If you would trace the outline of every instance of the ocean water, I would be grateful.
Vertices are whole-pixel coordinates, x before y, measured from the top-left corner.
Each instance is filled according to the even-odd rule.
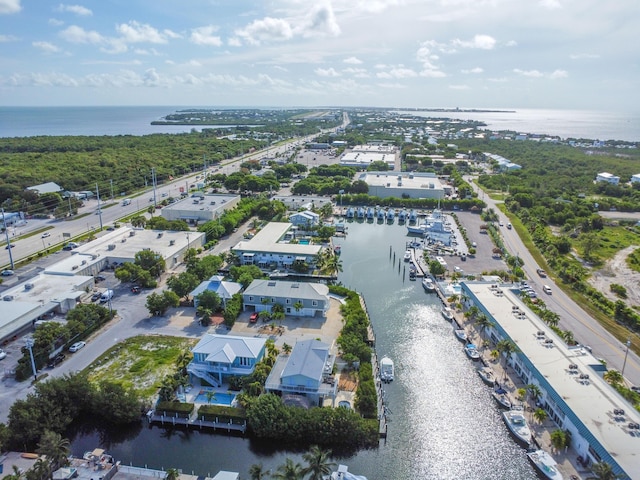
[[[0,137],[21,137],[43,135],[143,135],[155,133],[184,133],[192,130],[192,126],[152,126],[151,122],[185,107],[169,106],[137,107],[104,107],[0,107]],[[454,118],[478,120],[485,122],[489,130],[511,130],[521,132],[552,135],[564,138],[582,138],[608,140],[640,141],[640,113],[576,110],[510,109],[516,112],[449,112],[445,113],[433,112],[411,112],[417,115],[438,118]]]

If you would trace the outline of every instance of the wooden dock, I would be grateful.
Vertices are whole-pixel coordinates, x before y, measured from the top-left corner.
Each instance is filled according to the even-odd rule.
[[[229,433],[235,432],[244,434],[246,430],[246,421],[241,424],[237,424],[230,422],[224,422],[205,420],[202,418],[198,418],[196,412],[189,417],[181,417],[176,414],[175,416],[165,415],[154,411],[153,413],[147,414],[147,418],[150,424],[159,424],[166,427],[173,426],[177,426],[200,429],[212,429],[215,431],[225,431]]]

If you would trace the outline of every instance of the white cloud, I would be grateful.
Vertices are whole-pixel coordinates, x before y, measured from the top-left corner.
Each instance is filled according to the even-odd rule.
[[[510,40],[506,42],[506,46],[509,47],[514,47],[518,45],[518,43],[514,40]]]
[[[419,75],[423,77],[432,78],[440,78],[447,77],[445,73],[439,70],[435,69],[427,69],[429,68],[421,70],[419,74]]]
[[[492,37],[488,35],[479,34],[474,36],[472,40],[468,41],[461,40],[456,38],[452,43],[454,46],[464,48],[470,48],[490,50],[494,48],[496,44],[496,40]]]
[[[399,66],[384,72],[379,72],[375,75],[379,78],[388,79],[395,79],[414,78],[418,76],[418,75],[414,70],[406,68],[403,66]]]
[[[89,31],[75,25],[73,25],[60,32],[60,36],[65,40],[71,43],[94,44],[99,44],[105,42],[106,39],[102,35],[95,31]]]
[[[212,34],[217,31],[216,27],[210,25],[210,26],[199,27],[191,30],[190,41],[198,45],[214,46],[217,47],[222,46],[223,43],[220,37]]]
[[[235,37],[232,37],[228,39],[227,44],[230,46],[234,47],[238,47],[242,46],[242,42],[239,38]]]
[[[44,41],[34,41],[31,45],[39,49],[44,53],[56,53],[60,51],[60,49],[52,43]]]
[[[299,34],[304,37],[327,36],[335,36],[340,35],[341,31],[330,3],[319,5],[314,7],[306,18],[295,27],[294,33]]]
[[[484,70],[480,67],[474,67],[476,68],[468,69],[464,69],[460,71],[464,74],[478,74],[483,73]]]
[[[343,70],[343,73],[350,75],[356,78],[369,78],[370,76],[366,69],[362,68],[355,68],[351,67]]]
[[[145,49],[141,48],[138,48],[133,50],[135,54],[142,55],[146,55],[161,56],[161,53],[159,52],[154,48]]]
[[[161,33],[155,28],[147,24],[142,24],[136,21],[131,21],[127,24],[120,24],[115,27],[117,31],[122,37],[120,39],[126,43],[150,43],[163,44],[167,43],[167,31]]]
[[[58,20],[60,19],[51,18],[48,20],[48,24],[53,26],[58,27],[64,25],[64,21]]]
[[[550,75],[549,73],[549,78],[554,79],[567,78],[568,76],[568,72],[564,70],[556,69],[558,70],[554,70]]]
[[[319,76],[324,77],[338,77],[341,75],[333,68],[324,69],[322,68],[318,68],[313,71]]]
[[[528,77],[539,78],[544,76],[545,75],[541,72],[537,70],[528,70],[514,69],[513,72],[519,75],[520,75]]]
[[[264,19],[254,21],[243,29],[236,30],[236,35],[244,40],[248,43],[254,45],[258,45],[262,42],[289,40],[293,37],[292,27],[287,20],[269,17],[262,18]]]
[[[19,0],[0,0],[0,14],[11,14],[15,13],[20,12],[22,8]]]
[[[0,34],[0,43],[3,43],[17,41],[18,39],[19,38],[13,35],[8,35]]]
[[[596,54],[580,53],[582,54],[574,54],[570,55],[570,59],[574,60],[589,59],[596,59],[600,58],[600,55]]]
[[[83,6],[79,5],[74,5],[60,4],[56,9],[56,11],[61,12],[68,12],[73,13],[79,16],[90,16],[94,13],[89,9]]]
[[[361,60],[356,57],[352,56],[343,60],[343,63],[354,65],[359,65],[363,63]]]

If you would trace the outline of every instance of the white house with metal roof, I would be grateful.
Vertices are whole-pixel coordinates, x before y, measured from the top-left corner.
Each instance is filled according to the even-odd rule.
[[[461,282],[461,296],[466,307],[476,306],[494,324],[487,331],[492,341],[496,342],[502,339],[510,339],[518,349],[507,358],[507,362],[517,373],[525,385],[536,384],[542,393],[538,401],[558,427],[571,433],[571,445],[588,464],[605,462],[612,466],[614,473],[630,478],[640,478],[639,444],[640,436],[640,413],[603,379],[606,367],[581,346],[570,347],[521,301],[516,288],[495,283],[473,282]]]
[[[242,265],[256,265],[263,269],[289,269],[296,262],[306,263],[312,269],[318,256],[324,247],[316,244],[302,244],[289,242],[295,237],[295,231],[291,223],[277,222],[270,222],[251,239],[241,241],[231,249],[238,257]]]
[[[215,292],[220,298],[224,307],[234,294],[238,293],[242,289],[242,285],[238,283],[225,281],[222,276],[214,275],[210,278],[200,283],[189,295],[194,298],[194,307],[198,308],[198,295],[207,290]]]
[[[268,280],[257,280],[252,282],[243,293],[243,307],[245,311],[272,311],[274,305],[278,304],[282,306],[286,315],[318,317],[325,317],[330,305],[329,290],[326,284],[314,283]]]
[[[620,177],[612,174],[608,172],[601,172],[596,175],[596,182],[606,182],[614,185],[618,185],[620,180]]]
[[[245,337],[226,335],[206,334],[192,350],[193,359],[186,368],[191,378],[196,377],[208,384],[218,387],[230,376],[246,376],[252,374],[256,365],[264,356],[266,339],[257,337]]]
[[[295,226],[301,228],[305,228],[317,226],[320,224],[320,216],[316,213],[309,210],[304,210],[304,211],[292,213],[289,217],[289,221]]]
[[[332,373],[335,360],[335,356],[331,354],[329,345],[314,339],[297,342],[289,356],[280,356],[273,368],[265,383],[265,391],[270,392],[279,392],[285,397],[289,395],[299,395],[308,398],[309,406],[316,405],[321,406],[325,398],[335,399],[337,386]]]

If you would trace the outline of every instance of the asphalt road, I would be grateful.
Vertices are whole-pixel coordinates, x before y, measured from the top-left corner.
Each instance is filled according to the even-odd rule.
[[[538,266],[515,230],[502,227],[501,232],[505,246],[512,255],[518,255],[524,262],[524,270],[527,277],[539,296],[551,310],[560,315],[559,328],[572,331],[576,340],[580,343],[591,347],[594,356],[605,360],[608,367],[621,371],[624,364],[624,377],[634,385],[640,385],[640,359],[631,349],[626,356],[627,346],[607,331],[566,295],[550,277],[542,279],[536,273]],[[468,183],[477,191],[488,207],[494,209],[503,223],[507,225],[509,220],[497,207],[497,202],[486,195],[473,183],[467,178]],[[542,286],[546,284],[552,288],[552,294],[548,295],[542,292]]]

